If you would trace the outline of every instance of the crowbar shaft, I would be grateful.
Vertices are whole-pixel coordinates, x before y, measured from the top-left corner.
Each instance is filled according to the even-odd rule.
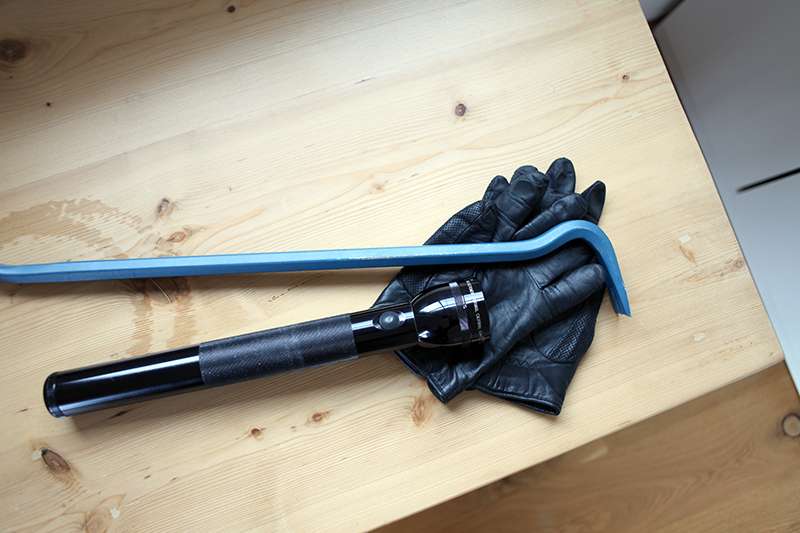
[[[0,281],[18,284],[191,276],[367,268],[433,265],[449,265],[522,261],[538,258],[572,241],[583,240],[594,250],[605,271],[606,281],[615,311],[620,314],[630,315],[631,311],[618,262],[612,244],[606,234],[595,224],[585,221],[567,221],[534,238],[519,241],[348,249],[193,256],[97,260],[17,265],[0,264]]]

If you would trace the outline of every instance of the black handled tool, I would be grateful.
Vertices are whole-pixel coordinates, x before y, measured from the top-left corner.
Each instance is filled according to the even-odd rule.
[[[433,347],[467,344],[487,340],[489,335],[489,319],[484,296],[478,281],[473,279],[430,288],[406,303],[383,307],[207,342],[192,346],[109,363],[105,363],[51,374],[44,383],[44,399],[49,412],[56,417],[68,416],[171,394],[251,379],[281,372],[354,358],[364,354],[414,345]]]

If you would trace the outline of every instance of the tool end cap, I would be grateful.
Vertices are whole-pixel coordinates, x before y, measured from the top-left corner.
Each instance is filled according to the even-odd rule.
[[[58,405],[55,394],[56,386],[56,377],[58,373],[54,373],[49,375],[45,381],[43,389],[44,402],[50,414],[57,418],[65,416]]]

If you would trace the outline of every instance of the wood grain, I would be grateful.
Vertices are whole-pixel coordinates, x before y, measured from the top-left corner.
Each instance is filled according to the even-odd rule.
[[[52,420],[42,407],[41,384],[49,372],[368,307],[394,272],[389,270],[0,288],[0,422],[8,432],[0,447],[0,529],[25,530],[103,529],[168,530],[349,530],[375,527],[518,471],[763,369],[782,357],[698,148],[635,0],[597,2],[525,1],[186,1],[70,2],[7,0],[0,4],[0,253],[4,263],[421,243],[449,214],[479,197],[491,177],[530,162],[542,166],[564,154],[576,163],[581,188],[602,177],[610,189],[603,226],[614,241],[632,301],[634,318],[617,318],[605,303],[594,343],[574,381],[561,417],[547,418],[471,392],[444,407],[391,355],[65,420]]]
[[[663,532],[799,531],[800,527],[800,470],[793,467],[800,458],[800,436],[787,427],[800,413],[800,401],[784,364],[778,364],[760,373],[612,435],[378,530],[382,533],[409,531],[565,532],[570,531],[614,532],[658,531]]]

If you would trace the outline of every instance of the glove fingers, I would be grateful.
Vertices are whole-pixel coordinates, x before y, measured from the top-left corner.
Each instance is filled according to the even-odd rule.
[[[582,219],[586,216],[588,207],[587,201],[583,196],[575,194],[571,194],[558,200],[550,207],[535,217],[521,228],[513,235],[512,240],[522,240],[532,238],[541,234],[562,222],[569,220],[578,220]]]
[[[494,237],[495,241],[508,241],[539,204],[547,186],[546,177],[531,167],[521,167],[508,187],[497,198],[494,205],[498,219]]]
[[[574,166],[570,160],[562,157],[552,162],[546,173],[550,179],[550,190],[563,194],[570,194],[575,192],[575,186],[576,182]]]
[[[540,209],[544,210],[548,208],[561,198],[567,195],[575,193],[575,172],[571,161],[565,158],[559,158],[552,163],[547,171],[548,187],[540,203]]]
[[[501,194],[508,188],[509,184],[505,177],[499,175],[494,177],[485,191],[482,201],[487,204],[493,203],[497,197]]]
[[[494,234],[497,215],[492,207],[496,198],[502,195],[509,187],[508,181],[502,176],[496,176],[490,183],[485,192],[482,200],[469,205],[448,220],[432,237],[427,240],[424,244],[444,244],[474,242],[490,242]]]
[[[425,241],[424,245],[437,244],[447,244],[456,242],[463,239],[463,234],[469,231],[482,214],[482,206],[480,202],[475,202],[464,208],[449,219],[441,226]]]
[[[600,218],[604,205],[606,193],[606,189],[605,184],[601,181],[596,181],[579,195],[586,200],[587,206],[587,210],[586,219],[596,224],[597,224]]]
[[[573,244],[566,246],[557,252],[526,266],[529,273],[539,287],[544,288],[552,284],[565,274],[575,270],[591,261],[593,254],[584,245],[578,244]]]
[[[536,167],[529,165],[525,165],[516,169],[512,177],[511,181],[512,183],[517,180],[525,176],[529,176],[537,174],[541,174]]]
[[[548,305],[550,316],[544,318],[543,323],[547,323],[570,310],[580,305],[595,292],[600,290],[605,286],[603,268],[595,262],[578,268],[543,290],[542,295]]]
[[[510,187],[508,181],[502,176],[496,176],[490,183],[485,191],[482,201],[472,203],[454,215],[439,228],[424,244],[448,244],[462,242],[486,242],[491,241],[496,223],[496,215],[493,210],[489,208],[497,197]]]

